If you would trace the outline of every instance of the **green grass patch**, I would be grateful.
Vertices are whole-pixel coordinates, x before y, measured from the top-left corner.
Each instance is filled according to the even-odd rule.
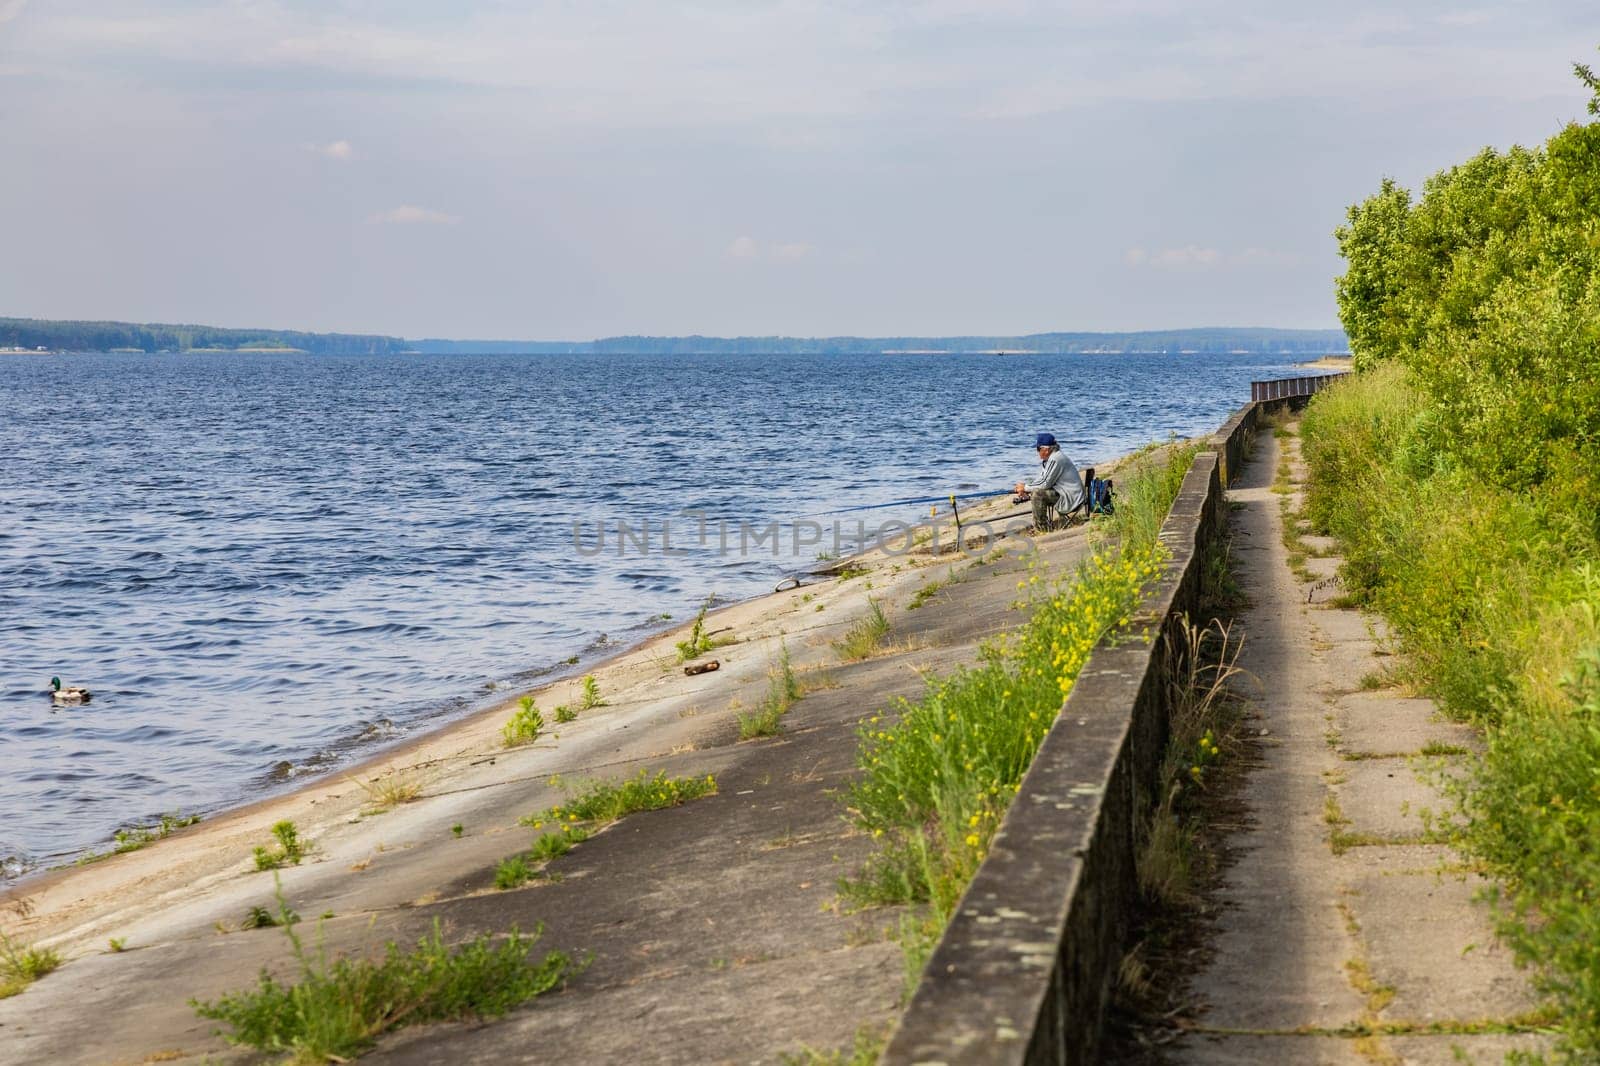
[[[1200,627],[1183,618],[1167,648],[1164,672],[1168,684],[1169,736],[1160,771],[1162,784],[1158,802],[1138,830],[1135,855],[1138,880],[1144,899],[1159,907],[1176,908],[1192,903],[1195,875],[1197,823],[1195,813],[1200,797],[1233,747],[1231,735],[1238,721],[1237,704],[1228,688],[1233,678],[1243,672],[1237,665],[1244,642],[1220,619]]]
[[[64,961],[61,955],[53,949],[18,943],[0,931],[0,998],[5,998],[19,993],[37,980],[59,968]]]
[[[198,823],[201,819],[201,815],[163,814],[155,825],[116,830],[113,836],[114,846],[108,851],[86,853],[75,860],[76,865],[87,865],[101,861],[113,855],[139,850],[170,835],[178,829]]]
[[[954,573],[953,568],[951,572],[943,579],[929,581],[917,589],[908,605],[907,610],[916,610],[923,606],[945,588],[959,580]]]
[[[532,696],[524,696],[519,701],[519,707],[502,729],[503,744],[507,749],[533,743],[542,735],[546,723]]]
[[[540,816],[524,818],[523,822],[537,829],[545,824],[560,825],[584,823],[591,827],[604,826],[634,812],[672,807],[717,792],[714,775],[689,778],[670,778],[663,770],[652,775],[642,769],[636,776],[618,782],[600,781],[592,782]]]
[[[842,638],[834,642],[833,646],[840,659],[846,662],[860,661],[871,657],[877,650],[890,629],[890,624],[879,602],[869,597],[869,612],[851,625]]]
[[[292,1062],[307,1064],[350,1060],[369,1048],[383,1033],[405,1026],[437,1021],[499,1017],[515,1006],[557,987],[575,968],[569,956],[556,950],[533,957],[541,929],[524,936],[514,929],[504,939],[485,935],[454,948],[445,943],[437,919],[432,932],[407,951],[390,941],[380,959],[330,958],[319,934],[316,948],[308,950],[285,913],[278,919],[292,948],[296,979],[279,981],[263,968],[256,986],[212,1001],[190,1000],[198,1015],[230,1027],[223,1035],[231,1043],[289,1056]],[[280,911],[287,911],[280,894]]]
[[[740,739],[745,740],[774,735],[781,731],[783,717],[792,705],[801,695],[801,688],[792,667],[786,643],[781,642],[778,661],[769,668],[768,689],[759,708],[754,712],[738,715]]]
[[[156,825],[147,827],[138,827],[117,831],[114,835],[115,846],[112,850],[116,853],[123,853],[138,850],[167,837],[177,830],[201,822],[201,815],[184,815],[176,813],[162,815]]]
[[[733,636],[712,637],[705,628],[706,615],[710,605],[710,599],[700,608],[692,624],[689,636],[676,644],[678,663],[689,662],[716,648],[733,642]],[[598,688],[594,692],[598,699]],[[586,697],[588,693],[587,686],[585,692]]]
[[[296,826],[291,820],[281,820],[273,825],[270,830],[276,846],[257,846],[252,853],[257,871],[276,869],[288,864],[299,865],[310,847],[300,837]]]
[[[412,801],[418,798],[427,782],[427,775],[422,771],[415,769],[396,769],[391,767],[386,772],[368,780],[349,778],[366,794],[367,802],[361,813],[365,815],[375,815]]]
[[[598,683],[593,674],[583,677],[582,684],[580,710],[588,710],[603,706],[605,702],[601,697]]]
[[[527,855],[519,853],[502,860],[497,866],[493,885],[498,889],[507,890],[519,887],[536,877],[536,868]]]

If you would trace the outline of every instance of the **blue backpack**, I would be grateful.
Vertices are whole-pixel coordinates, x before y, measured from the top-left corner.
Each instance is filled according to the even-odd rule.
[[[1113,480],[1094,478],[1092,469],[1086,473],[1085,488],[1085,504],[1088,515],[1114,515],[1113,490]]]

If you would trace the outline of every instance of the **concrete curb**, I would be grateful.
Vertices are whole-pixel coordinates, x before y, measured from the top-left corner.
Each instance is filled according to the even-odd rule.
[[[1167,673],[1177,645],[1169,639],[1183,617],[1196,612],[1203,556],[1224,522],[1223,493],[1228,471],[1238,471],[1262,414],[1305,399],[1250,402],[1228,418],[1193,461],[1159,534],[1170,555],[1130,633],[1114,645],[1104,641],[1091,652],[1058,718],[1045,738],[983,861],[924,970],[921,980],[880,1061],[887,1066],[931,1066],[935,1064],[1076,1064],[1096,1061],[1101,1025],[1128,936],[1132,906],[1136,896],[1135,831],[1151,804],[1168,732]]]

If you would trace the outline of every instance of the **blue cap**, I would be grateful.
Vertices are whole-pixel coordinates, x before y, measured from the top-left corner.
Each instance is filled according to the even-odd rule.
[[[1049,446],[1053,446],[1057,444],[1056,438],[1052,434],[1045,432],[1041,432],[1037,434],[1035,447],[1040,448]]]

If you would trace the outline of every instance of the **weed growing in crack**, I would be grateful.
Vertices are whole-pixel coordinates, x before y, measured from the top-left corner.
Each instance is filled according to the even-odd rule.
[[[261,871],[279,868],[286,864],[299,865],[308,849],[308,845],[300,839],[296,825],[291,820],[281,820],[270,828],[277,845],[275,849],[258,845],[253,852],[256,869]]]
[[[5,998],[19,993],[37,980],[49,974],[61,966],[64,960],[58,952],[50,948],[18,943],[0,931],[0,998]]]
[[[879,602],[869,597],[869,613],[855,622],[833,646],[840,659],[846,662],[860,661],[869,658],[875,653],[890,629],[890,624]]]
[[[542,930],[523,936],[515,927],[504,939],[485,935],[454,948],[445,944],[439,922],[408,951],[389,941],[382,959],[329,958],[319,927],[316,947],[309,951],[295,930],[280,888],[278,921],[290,943],[296,971],[294,980],[279,980],[264,969],[254,987],[210,1001],[190,1000],[199,1016],[227,1024],[226,1040],[264,1052],[289,1054],[295,1062],[308,1064],[352,1059],[370,1047],[382,1033],[405,1026],[435,1021],[500,1016],[517,1005],[553,989],[576,970],[570,956],[555,950],[536,960],[532,954]]]
[[[534,743],[542,734],[545,728],[545,723],[533,697],[526,696],[519,699],[519,708],[507,722],[502,730],[504,747],[512,748]]]

